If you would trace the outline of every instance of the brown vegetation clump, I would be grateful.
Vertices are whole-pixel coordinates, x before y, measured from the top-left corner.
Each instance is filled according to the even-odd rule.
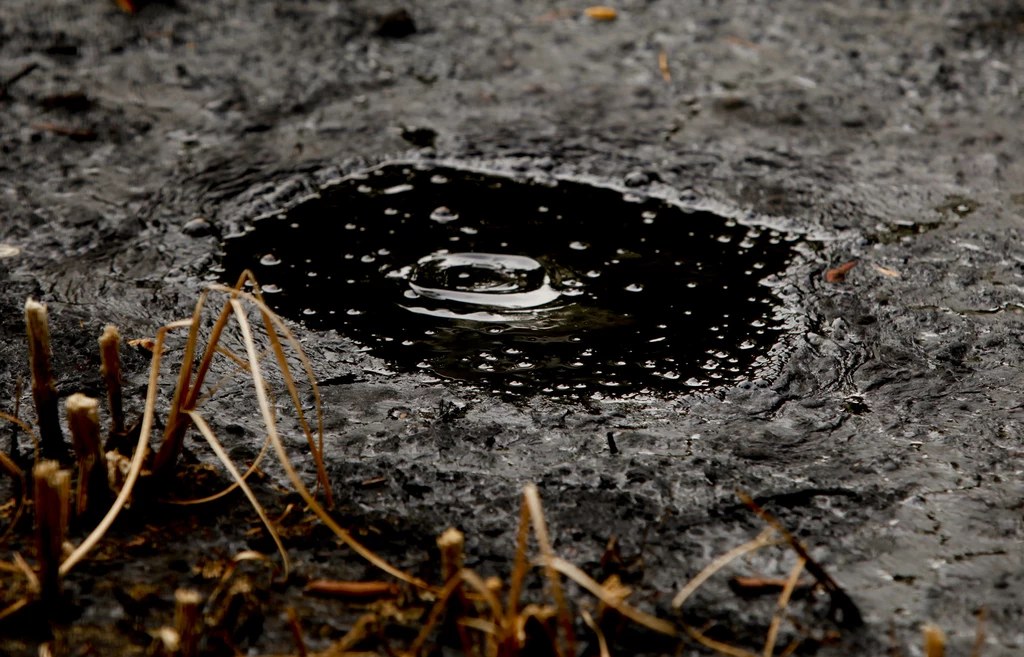
[[[34,569],[18,556],[1,570],[23,581],[23,595],[0,611],[0,620],[36,602],[47,615],[59,606],[61,580],[90,554],[126,505],[200,504],[241,489],[280,552],[281,572],[286,580],[291,568],[279,527],[284,516],[273,522],[247,482],[271,449],[306,510],[341,542],[394,580],[348,582],[314,578],[305,593],[351,602],[374,601],[375,609],[320,655],[349,655],[368,645],[394,649],[380,642],[391,619],[416,619],[418,632],[399,653],[412,657],[423,654],[431,644],[446,643],[460,647],[464,654],[482,657],[514,657],[539,641],[556,657],[573,657],[581,652],[578,631],[589,634],[602,657],[610,655],[626,620],[670,641],[694,641],[721,654],[737,657],[768,657],[791,654],[804,641],[825,642],[834,638],[835,629],[859,626],[861,617],[853,601],[780,523],[741,492],[740,497],[767,525],[762,534],[716,559],[679,591],[672,603],[679,620],[656,616],[628,602],[632,592],[615,574],[600,582],[555,553],[537,487],[531,484],[524,487],[512,569],[506,581],[496,577],[485,578],[463,564],[464,534],[453,527],[437,538],[444,581],[435,585],[396,567],[356,540],[330,513],[334,501],[323,460],[323,426],[319,391],[309,362],[288,326],[264,303],[257,281],[247,271],[234,287],[212,285],[200,296],[192,317],[162,326],[152,341],[148,388],[140,423],[127,428],[122,407],[119,334],[109,325],[99,343],[111,422],[105,445],[101,445],[97,400],[76,394],[67,400],[67,412],[77,466],[77,482],[72,495],[72,471],[57,461],[39,461],[39,446],[59,453],[64,448],[61,430],[51,416],[54,396],[44,306],[30,301],[29,328],[37,412],[47,439],[38,439],[29,425],[14,415],[0,414],[18,426],[38,445],[33,473],[38,565]],[[786,547],[796,558],[787,578],[747,578],[741,587],[779,593],[759,653],[709,637],[706,631],[682,621],[685,604],[706,581],[737,558],[774,544]],[[244,617],[253,600],[255,583],[237,569],[245,561],[269,562],[267,555],[245,550],[220,572],[217,588],[208,596],[187,588],[176,591],[174,625],[153,631],[156,653],[189,657],[202,654],[205,638]],[[235,464],[204,415],[203,404],[232,374],[243,373],[251,382],[267,439],[258,457],[244,469]],[[191,427],[203,438],[234,482],[221,492],[194,500],[170,500],[183,440]],[[308,487],[294,467],[278,430],[279,408],[263,370],[268,362],[274,365],[316,468],[316,484]],[[161,441],[155,453],[150,451],[150,434],[155,424],[161,367],[170,333],[188,330]],[[787,611],[796,591],[813,590],[828,597],[834,628],[821,635],[794,624]],[[20,498],[2,541],[15,529],[28,491],[25,474],[14,461],[0,452],[0,468],[17,482]],[[315,420],[305,416],[291,362],[297,362],[314,397]],[[298,655],[311,654],[299,614],[289,607],[287,617]],[[97,524],[76,547],[64,542],[69,519]],[[204,311],[213,295],[225,297],[214,322],[201,340]],[[545,596],[524,601],[527,578],[541,577]],[[216,383],[208,384],[215,358],[228,362],[233,371]],[[566,585],[570,582],[597,602],[571,601]],[[228,334],[244,349],[237,354],[228,347]],[[775,646],[784,635],[792,638],[780,653]]]

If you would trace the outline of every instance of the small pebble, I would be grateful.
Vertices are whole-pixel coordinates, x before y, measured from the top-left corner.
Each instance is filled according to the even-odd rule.
[[[213,231],[212,225],[205,218],[195,218],[183,224],[182,232],[191,237],[202,237],[210,235]]]

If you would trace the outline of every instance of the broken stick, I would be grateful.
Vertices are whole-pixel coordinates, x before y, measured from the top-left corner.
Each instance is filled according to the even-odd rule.
[[[111,324],[106,326],[99,340],[101,356],[101,374],[106,385],[111,421],[110,436],[122,434],[124,430],[124,419],[122,395],[121,362],[119,353],[120,335],[117,327]]]
[[[37,412],[41,446],[45,458],[58,458],[66,454],[59,420],[57,395],[51,360],[51,349],[46,306],[30,298],[26,301],[25,312],[30,363],[32,374],[32,387],[33,397]]]
[[[66,408],[69,427],[75,452],[78,462],[78,479],[75,499],[76,516],[82,516],[88,512],[90,507],[96,508],[96,504],[107,496],[108,490],[105,463],[101,448],[99,415],[98,414],[99,401],[80,393],[75,393],[66,399]]]
[[[70,500],[70,471],[61,470],[58,461],[46,460],[38,463],[33,469],[35,512],[35,532],[41,596],[43,603],[52,611],[54,606],[59,600],[62,590],[59,568],[62,558],[63,543],[66,537]]]

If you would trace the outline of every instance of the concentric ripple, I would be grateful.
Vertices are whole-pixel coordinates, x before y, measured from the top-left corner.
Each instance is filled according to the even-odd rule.
[[[793,256],[792,236],[637,194],[557,179],[515,179],[449,168],[388,165],[344,180],[288,211],[255,221],[252,231],[227,240],[219,277],[232,282],[245,267],[253,269],[277,311],[314,329],[336,329],[397,366],[471,382],[491,390],[571,396],[711,387],[742,380],[776,342],[782,322],[775,312],[776,299],[766,281],[784,271]]]

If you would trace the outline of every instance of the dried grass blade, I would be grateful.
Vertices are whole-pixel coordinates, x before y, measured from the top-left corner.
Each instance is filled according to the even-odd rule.
[[[620,596],[614,594],[573,564],[558,557],[548,557],[548,563],[551,568],[565,575],[597,597],[608,606],[614,609],[623,616],[654,631],[670,636],[677,636],[676,627],[670,622],[639,610],[622,601]]]
[[[695,628],[686,624],[682,624],[684,629],[688,635],[699,643],[718,652],[731,657],[760,657],[753,653],[707,637],[701,632]]]
[[[214,384],[207,389],[196,401],[195,408],[199,407],[227,382],[240,372],[244,371],[249,372],[249,367],[247,362],[243,362],[243,366],[237,366],[230,372],[224,375]],[[266,350],[260,354],[260,362],[271,352]]]
[[[675,597],[672,602],[672,607],[678,611],[689,597],[713,575],[734,560],[743,555],[760,549],[773,543],[772,537],[773,529],[766,529],[754,539],[734,548],[716,558],[688,583]]]
[[[791,571],[777,602],[777,610],[773,616],[769,629],[763,651],[764,657],[773,657],[779,630],[784,612],[788,605],[806,563],[804,559],[798,558],[797,562]]]
[[[311,495],[292,465],[277,430],[275,418],[266,395],[265,384],[258,361],[258,357],[249,322],[244,309],[239,300],[233,298],[230,303],[238,320],[249,359],[252,377],[261,412],[275,451],[286,473],[296,490],[315,514],[345,543],[373,565],[399,579],[419,588],[430,589],[427,583],[392,566],[357,541],[335,521]],[[260,302],[261,310],[272,312]],[[240,296],[247,297],[255,302],[251,296],[240,292]]]
[[[202,309],[208,296],[208,292],[203,292],[197,301],[189,326],[189,331],[164,433],[162,442],[154,458],[153,471],[157,473],[165,473],[176,459],[188,425],[180,415],[183,410],[190,407],[187,402],[190,391],[190,383]]]
[[[60,566],[59,573],[63,577],[91,550],[107,531],[128,500],[141,471],[143,462],[148,448],[148,440],[153,424],[158,386],[160,360],[163,343],[167,333],[173,329],[191,326],[193,320],[183,320],[166,325],[158,330],[152,358],[147,394],[139,440],[136,448],[123,486],[113,504],[99,524],[65,560]]]
[[[572,625],[572,620],[565,599],[557,569],[553,565],[556,558],[553,552],[538,491],[534,484],[527,484],[524,488],[524,503],[529,510],[538,547],[544,562],[547,576],[551,584],[553,594],[558,612],[559,622],[564,632],[567,645],[563,655],[571,656],[576,654],[575,637]]]
[[[229,349],[220,345],[215,345],[215,352],[224,356],[238,365],[238,370],[244,371],[248,371],[249,367],[247,362],[239,356],[235,354]]]
[[[511,627],[515,627],[518,613],[518,606],[522,588],[522,584],[529,567],[527,555],[527,547],[529,535],[530,517],[530,511],[524,500],[520,510],[520,520],[517,537],[517,543],[513,571],[511,577],[507,607],[508,621]]]
[[[813,559],[802,544],[772,515],[760,507],[749,495],[742,491],[737,491],[738,498],[784,538],[794,552],[806,562],[805,566],[808,572],[829,592],[832,618],[841,626],[847,628],[859,627],[864,623],[859,610],[854,602],[824,568]],[[835,610],[841,611],[843,616],[839,619],[835,618]]]
[[[439,593],[436,601],[416,638],[405,653],[405,657],[417,657],[428,639],[434,627],[440,619],[447,607],[448,601],[461,584],[463,579],[457,577],[449,580]]]
[[[599,652],[600,657],[611,657],[611,655],[604,633],[588,611],[584,610],[581,613],[584,621],[587,625],[594,633],[598,640]]]
[[[29,424],[17,417],[0,411],[0,418],[5,419],[13,423],[26,432],[33,442],[34,446],[34,462],[38,462],[40,458],[40,445],[38,436],[34,433]]]
[[[495,623],[504,636],[507,628],[506,621],[500,602],[494,592],[489,588],[481,577],[471,570],[466,569],[462,569],[459,574],[462,580],[478,591],[490,607]]]
[[[322,399],[311,364],[300,344],[282,320],[266,305],[258,291],[258,284],[250,271],[246,270],[234,289],[221,285],[211,285],[207,291],[218,291],[230,294],[232,300],[239,298],[247,300],[258,308],[264,321],[275,355],[278,359],[297,412],[313,453],[318,472],[318,482],[324,485],[328,505],[332,507],[333,499],[322,458],[323,437]],[[311,432],[304,417],[292,377],[279,340],[278,332],[285,337],[299,358],[313,391],[317,417],[318,447],[314,447]],[[240,290],[246,279],[252,281],[257,290],[255,295]]]
[[[304,415],[296,386],[286,359],[283,349],[272,321],[265,311],[262,316],[271,346],[277,359],[294,407],[312,453],[317,471],[318,481],[324,488],[325,499],[328,508],[334,508],[333,497],[323,458],[323,430],[319,391],[314,378],[309,379],[315,392],[318,426],[318,441],[314,442],[313,435]]]
[[[18,600],[0,611],[0,621],[10,616],[28,605],[29,601],[28,597],[25,597]]]
[[[0,536],[0,544],[3,544],[13,532],[25,509],[27,488],[27,480],[24,471],[9,457],[0,450],[0,467],[18,482],[19,500],[14,514],[7,529]],[[1,417],[6,414],[0,414]]]
[[[228,455],[220,444],[211,428],[202,416],[194,410],[185,411],[192,421],[238,484],[254,508],[270,534],[281,555],[283,563],[284,578],[287,579],[289,574],[289,562],[287,553],[277,532],[263,508]]]
[[[198,505],[214,501],[223,497],[229,494],[239,487],[239,482],[233,482],[229,486],[217,493],[205,497],[192,500],[161,500],[162,503],[177,505],[181,506]],[[245,480],[256,471],[259,465],[268,452],[270,445],[269,436],[264,442],[260,452],[244,474],[241,479]]]

